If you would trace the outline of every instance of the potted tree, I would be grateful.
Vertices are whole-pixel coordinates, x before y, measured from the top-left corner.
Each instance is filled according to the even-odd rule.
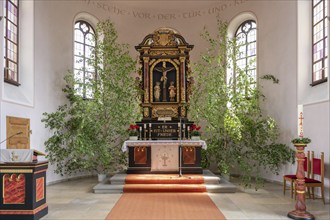
[[[135,62],[129,54],[127,45],[117,43],[117,33],[113,24],[108,20],[100,22],[97,26],[95,40],[97,42],[88,64],[95,70],[96,78],[88,83],[83,84],[70,72],[65,76],[66,85],[63,90],[67,98],[67,103],[58,107],[56,112],[42,114],[45,118],[41,119],[52,132],[52,136],[45,142],[46,150],[50,163],[55,164],[55,172],[62,175],[66,174],[86,172],[91,172],[101,174],[106,174],[111,171],[115,171],[124,167],[126,156],[121,150],[122,142],[127,138],[126,127],[131,121],[138,120],[137,116],[139,111],[138,100],[135,87],[135,81],[131,75],[135,70]],[[92,97],[87,100],[80,96],[77,91],[87,86],[92,92]]]
[[[251,75],[246,72],[249,68],[241,69],[234,63],[239,53],[237,44],[235,39],[228,39],[228,24],[218,20],[218,28],[214,37],[211,32],[204,29],[202,36],[206,41],[208,46],[205,52],[201,54],[201,58],[195,63],[192,74],[195,80],[195,84],[191,98],[189,112],[193,121],[200,122],[202,121],[204,125],[203,139],[207,142],[208,148],[203,154],[203,163],[207,165],[213,164],[217,165],[218,171],[223,175],[230,173],[233,169],[240,177],[241,181],[244,186],[251,186],[252,181],[256,183],[256,187],[262,184],[263,180],[261,176],[262,170],[268,170],[276,174],[278,174],[282,164],[288,161],[294,161],[294,151],[284,144],[277,143],[278,131],[275,120],[268,116],[264,116],[261,107],[261,102],[265,97],[261,92],[256,80]],[[228,69],[234,69],[235,75],[229,74]]]

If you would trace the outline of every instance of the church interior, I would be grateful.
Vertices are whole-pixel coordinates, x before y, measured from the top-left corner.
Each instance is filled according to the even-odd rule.
[[[330,138],[329,33],[329,0],[262,1],[258,0],[153,0],[78,0],[72,1],[50,0],[1,0],[0,5],[1,61],[0,88],[0,219],[204,219],[330,219]]]

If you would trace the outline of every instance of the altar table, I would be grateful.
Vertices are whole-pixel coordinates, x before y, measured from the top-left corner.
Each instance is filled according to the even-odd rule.
[[[128,151],[128,166],[127,173],[178,173],[180,168],[180,145],[182,149],[181,158],[181,163],[182,173],[195,173],[200,174],[204,171],[201,166],[201,150],[207,148],[205,141],[201,140],[141,140],[137,141],[125,141],[122,146],[123,151]]]

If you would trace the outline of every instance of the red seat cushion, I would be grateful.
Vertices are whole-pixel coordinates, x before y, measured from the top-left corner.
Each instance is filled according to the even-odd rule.
[[[285,178],[296,179],[297,179],[296,175],[284,175]]]
[[[305,183],[322,183],[320,181],[315,179],[305,178]]]

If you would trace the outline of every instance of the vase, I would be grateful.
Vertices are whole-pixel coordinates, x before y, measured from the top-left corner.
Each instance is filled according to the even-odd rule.
[[[98,174],[98,182],[104,182],[106,178],[106,174]]]
[[[138,136],[131,136],[130,135],[129,140],[138,140]]]
[[[200,136],[191,136],[191,140],[200,140]]]

